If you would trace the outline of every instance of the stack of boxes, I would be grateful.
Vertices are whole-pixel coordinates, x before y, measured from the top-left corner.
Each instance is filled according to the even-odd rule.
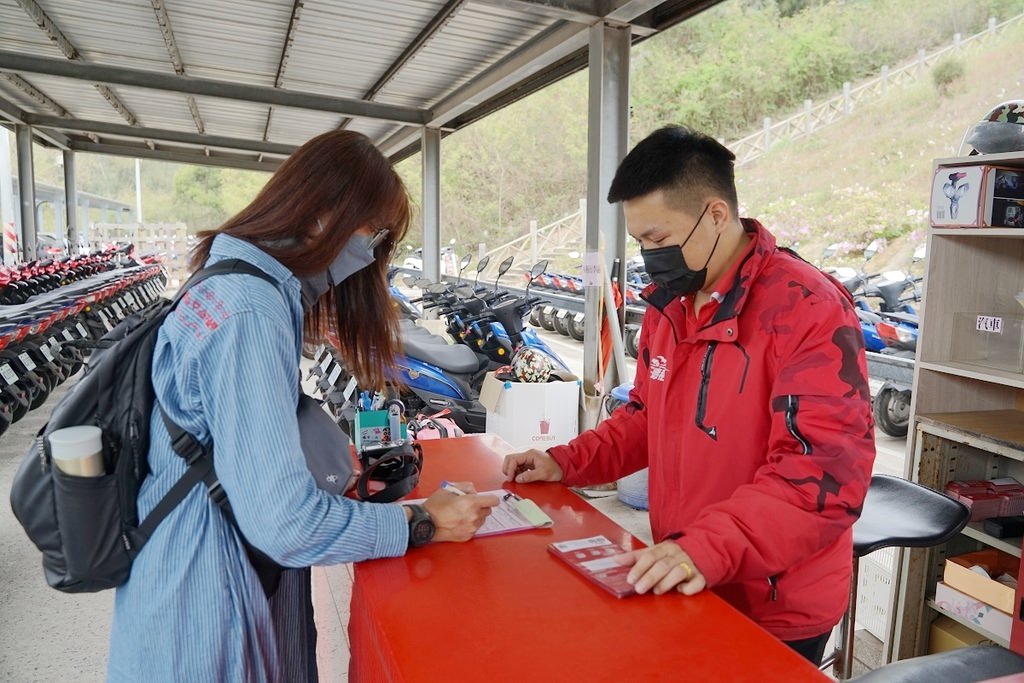
[[[946,558],[943,579],[936,586],[935,602],[943,610],[978,627],[1003,643],[1010,639],[1013,610],[1020,566],[1019,558],[993,548]],[[945,488],[946,494],[966,504],[971,510],[971,522],[984,522],[984,532],[998,538],[1021,536],[1024,526],[1024,485],[1011,477],[990,480],[950,481]],[[985,637],[976,633],[964,635],[954,622],[943,617],[932,624],[931,652],[982,642]]]
[[[989,518],[1015,516],[1024,514],[1024,485],[1010,477],[991,480],[950,481],[944,489],[947,495],[965,504],[971,511],[971,522],[981,521]]]

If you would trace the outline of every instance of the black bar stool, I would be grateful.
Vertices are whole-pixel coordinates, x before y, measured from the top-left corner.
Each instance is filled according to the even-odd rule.
[[[847,680],[851,677],[859,572],[859,559],[863,556],[886,547],[904,547],[921,548],[935,546],[951,540],[966,526],[971,513],[965,505],[937,491],[895,476],[874,474],[865,499],[862,514],[853,527],[853,559],[849,606],[840,623],[839,644],[836,650],[825,659],[820,667],[823,671],[833,666],[837,680]]]
[[[981,645],[899,661],[855,678],[855,683],[977,683],[999,677],[1024,672],[1024,657],[1001,647]]]

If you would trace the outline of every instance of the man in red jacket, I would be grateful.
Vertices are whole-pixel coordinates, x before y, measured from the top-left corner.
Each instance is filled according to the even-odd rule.
[[[852,523],[858,518],[870,479],[875,450],[863,341],[850,296],[839,284],[784,248],[757,221],[738,217],[732,153],[712,138],[680,127],[661,128],[637,145],[620,164],[608,194],[609,202],[622,202],[629,232],[639,243],[652,284],[642,294],[649,305],[643,324],[635,384],[628,404],[598,426],[563,446],[508,455],[502,469],[518,482],[559,481],[574,486],[608,482],[649,466],[649,516],[656,545],[630,554],[630,579],[639,593],[679,591],[690,596],[708,587],[814,663],[820,663],[829,634],[847,607],[852,557]]]

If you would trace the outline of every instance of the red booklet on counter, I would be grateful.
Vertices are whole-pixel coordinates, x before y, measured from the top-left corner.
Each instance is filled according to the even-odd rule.
[[[632,566],[622,565],[614,557],[628,552],[602,535],[592,537],[548,544],[548,550],[586,578],[619,598],[629,597],[636,594],[634,588],[625,580]]]

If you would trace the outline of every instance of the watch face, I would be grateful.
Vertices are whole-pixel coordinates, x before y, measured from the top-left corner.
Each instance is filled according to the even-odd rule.
[[[410,530],[412,545],[417,546],[428,543],[433,537],[435,531],[433,522],[428,518],[423,518],[415,521]]]

